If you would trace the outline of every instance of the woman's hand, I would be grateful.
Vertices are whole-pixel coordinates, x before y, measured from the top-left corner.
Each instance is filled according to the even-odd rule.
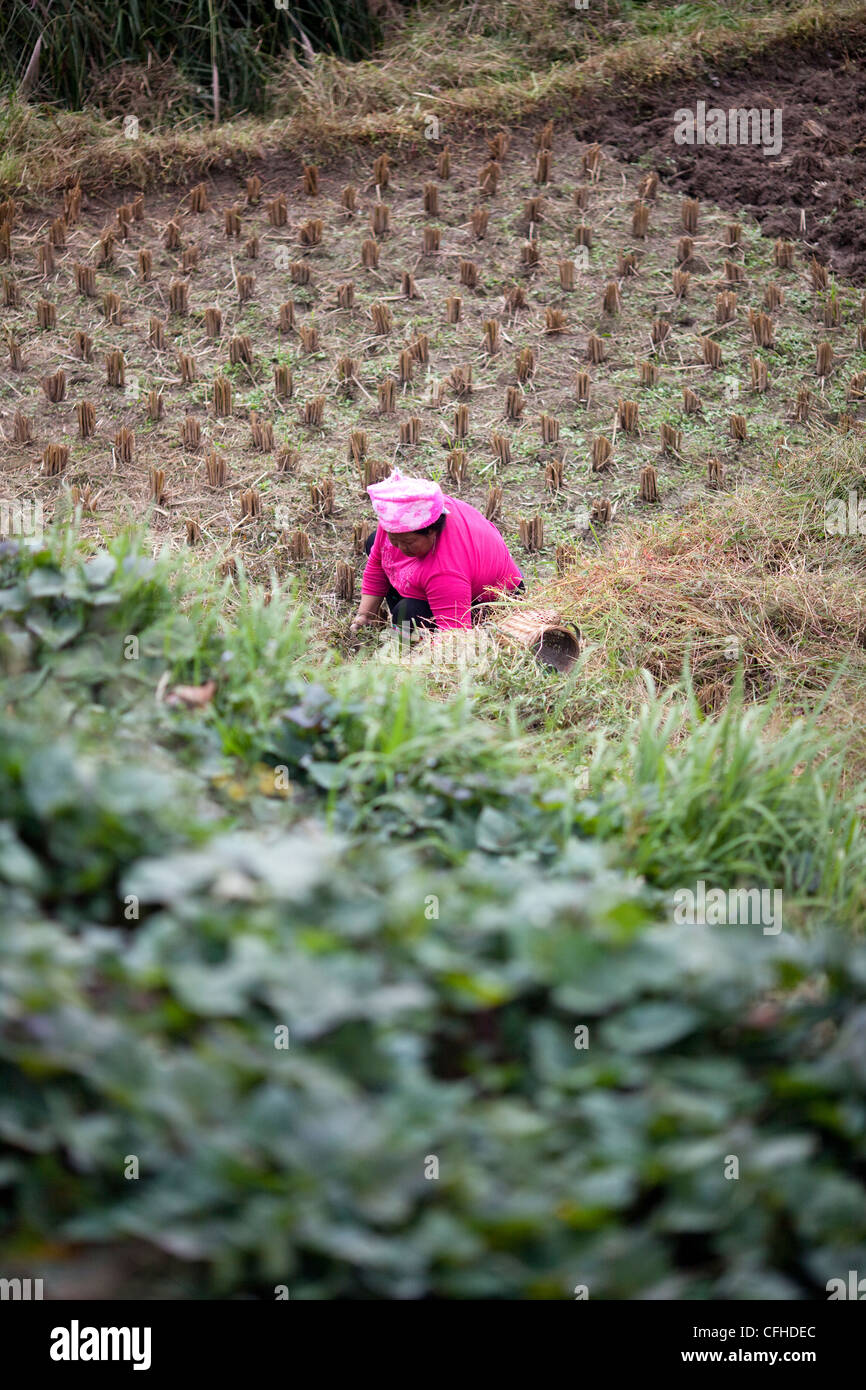
[[[382,601],[381,597],[370,595],[363,595],[357,611],[350,625],[350,632],[357,632],[360,628],[377,623]]]
[[[361,628],[370,625],[375,625],[378,621],[376,615],[358,612],[350,623],[350,631],[356,632]]]

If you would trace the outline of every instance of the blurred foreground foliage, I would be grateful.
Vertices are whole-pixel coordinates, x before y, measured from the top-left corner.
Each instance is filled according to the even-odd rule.
[[[641,849],[638,816],[651,836],[667,802],[649,794],[662,754],[639,735],[627,779],[604,781],[582,802],[558,786],[554,771],[527,767],[527,749],[471,717],[468,701],[436,705],[403,673],[318,655],[293,604],[245,589],[233,614],[213,588],[178,576],[122,540],[83,564],[63,539],[38,553],[7,545],[0,552],[0,1168],[2,1264],[47,1277],[95,1249],[124,1263],[145,1249],[156,1262],[152,1286],[199,1295],[266,1297],[285,1284],[294,1298],[571,1298],[582,1284],[593,1298],[824,1298],[824,1282],[866,1262],[866,944],[837,924],[818,893],[809,931],[765,937],[757,927],[673,927],[660,890],[696,877],[695,846],[709,843],[705,824],[690,849],[681,814],[664,817],[685,858],[679,866]],[[212,707],[187,713],[153,701],[161,673],[176,679],[220,678]],[[705,755],[709,720],[662,761],[669,793],[693,784],[675,761]],[[835,823],[856,877],[859,847],[844,803]],[[289,784],[277,794],[271,765],[285,767]],[[131,634],[139,640],[136,660],[122,656]]]

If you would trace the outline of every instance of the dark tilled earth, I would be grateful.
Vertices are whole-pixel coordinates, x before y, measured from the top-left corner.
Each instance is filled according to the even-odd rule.
[[[804,62],[800,56],[774,55],[750,72],[722,78],[709,70],[702,81],[608,101],[580,119],[574,130],[580,141],[597,140],[626,160],[653,164],[673,189],[753,214],[767,235],[795,238],[840,275],[861,284],[866,282],[866,71],[848,56],[827,61],[825,66]],[[757,146],[678,146],[674,140],[674,112],[680,107],[694,110],[699,99],[710,107],[782,109],[782,143],[779,156],[765,156]]]

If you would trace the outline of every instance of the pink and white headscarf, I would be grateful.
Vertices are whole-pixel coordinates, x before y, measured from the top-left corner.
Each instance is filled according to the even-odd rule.
[[[403,476],[398,469],[394,469],[390,476],[382,482],[371,485],[368,490],[378,521],[387,532],[404,533],[419,530],[437,520],[445,509],[444,496],[438,483],[418,478]]]

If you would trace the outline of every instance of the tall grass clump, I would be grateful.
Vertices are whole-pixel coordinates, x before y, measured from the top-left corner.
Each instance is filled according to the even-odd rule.
[[[162,0],[145,0],[133,5],[108,5],[105,0],[55,0],[48,6],[27,4],[25,0],[11,0],[5,8],[0,45],[0,82],[14,88],[26,78],[27,92],[78,109],[90,99],[97,75],[118,66],[171,62],[192,85],[192,100],[214,105],[214,70],[217,74],[217,99],[226,111],[259,110],[263,108],[267,80],[276,60],[298,47],[309,55],[320,48],[350,60],[368,52],[380,37],[379,23],[365,0],[302,0],[284,8],[259,0],[243,5],[240,0],[186,0],[179,5]],[[146,87],[141,90],[145,108],[149,94]],[[37,64],[30,63],[40,41]]]
[[[774,701],[745,707],[739,691],[716,718],[704,716],[686,679],[685,699],[674,690],[658,695],[647,677],[650,696],[629,737],[616,746],[599,744],[589,776],[596,799],[586,802],[585,831],[617,841],[617,857],[659,889],[669,891],[701,881],[726,890],[738,885],[781,889],[792,905],[807,900],[815,919],[862,921],[866,899],[866,861],[859,814],[864,788],[847,786],[844,752],[818,730],[820,711],[780,728],[771,727],[778,708]]]

